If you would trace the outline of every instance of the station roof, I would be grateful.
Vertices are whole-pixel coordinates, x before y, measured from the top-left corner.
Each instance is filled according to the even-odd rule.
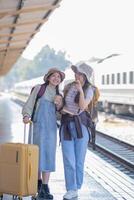
[[[47,21],[50,14],[58,7],[61,0],[0,0],[0,76],[4,75],[8,72],[27,46],[35,34],[39,31],[41,26]]]

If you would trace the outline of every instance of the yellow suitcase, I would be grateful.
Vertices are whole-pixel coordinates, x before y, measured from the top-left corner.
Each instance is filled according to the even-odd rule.
[[[35,196],[37,192],[38,169],[38,167],[39,150],[37,145],[26,144],[16,143],[6,143],[4,144],[0,144],[0,194],[10,194],[21,197],[26,196]]]
[[[19,197],[32,195],[36,195],[37,191],[38,170],[38,147],[35,145],[22,144],[18,143],[19,144],[13,143],[7,143],[5,144],[1,144],[0,147],[0,193],[3,194],[5,193],[19,196]]]

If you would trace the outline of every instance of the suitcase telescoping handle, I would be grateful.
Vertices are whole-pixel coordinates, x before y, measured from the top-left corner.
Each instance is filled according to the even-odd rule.
[[[28,138],[28,142],[29,144],[33,144],[33,125],[31,120],[28,124],[29,126]],[[27,124],[24,124],[24,142],[23,140],[24,144],[28,143],[26,141],[26,137],[27,133],[26,135],[27,130],[26,132]]]

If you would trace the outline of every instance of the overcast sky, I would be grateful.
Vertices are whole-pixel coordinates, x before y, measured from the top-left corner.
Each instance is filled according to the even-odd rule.
[[[133,0],[62,0],[59,7],[53,12],[49,18],[48,22],[46,22],[39,33],[35,37],[31,42],[29,46],[25,51],[23,55],[25,57],[31,59],[38,53],[43,46],[48,45],[56,50],[62,50],[67,52],[67,57],[73,62],[77,62],[80,60],[87,60],[93,56],[98,57],[104,57],[112,53],[119,53],[124,54],[128,53],[132,54],[134,51],[134,31],[133,27],[134,21],[134,17]]]

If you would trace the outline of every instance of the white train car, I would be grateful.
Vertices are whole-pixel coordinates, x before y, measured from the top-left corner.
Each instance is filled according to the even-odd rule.
[[[94,65],[95,76],[95,84],[99,87],[100,91],[100,102],[102,102],[102,106],[108,110],[113,112],[117,114],[134,114],[134,58],[133,58],[129,56],[120,55],[118,56],[107,59],[100,63]]]
[[[27,99],[30,93],[32,88],[36,85],[38,84],[42,84],[44,83],[43,78],[45,76],[42,76],[32,79],[24,81],[19,82],[14,85],[13,92],[13,97],[21,101],[25,102]],[[66,77],[62,83],[61,83],[59,88],[61,93],[63,92],[63,89],[66,84],[74,80],[74,74],[72,70],[70,69],[72,68],[67,68],[65,71],[65,76],[66,74],[65,78]]]
[[[92,75],[91,83],[95,84],[99,88],[100,92],[100,98],[99,100],[100,104],[100,108],[108,112],[112,112],[118,114],[130,114],[134,115],[134,58],[133,58],[129,56],[120,55],[105,60],[102,62],[97,64],[93,63],[89,63],[94,70],[93,77]],[[15,84],[15,86],[14,90],[18,97],[26,99],[30,93],[32,87],[36,85],[37,84],[42,84],[43,82],[43,76],[39,77],[31,80],[25,81]],[[74,80],[74,74],[71,68],[66,68],[65,73],[66,77],[62,83],[60,87],[61,92],[66,84]]]
[[[38,84],[42,84],[44,82],[43,80],[43,76],[39,77],[32,79],[20,82],[15,84],[13,90],[13,94],[14,98],[15,98],[21,101],[25,102],[27,99],[30,93],[32,88],[36,85]]]

